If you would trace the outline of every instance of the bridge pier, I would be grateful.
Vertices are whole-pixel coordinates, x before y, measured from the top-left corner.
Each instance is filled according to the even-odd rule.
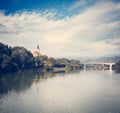
[[[112,71],[112,64],[110,64],[110,66],[109,70]]]
[[[86,72],[86,64],[84,64],[84,69]]]

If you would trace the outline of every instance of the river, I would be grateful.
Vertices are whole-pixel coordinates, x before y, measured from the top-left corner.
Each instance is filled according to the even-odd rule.
[[[18,73],[1,74],[0,77],[0,113],[120,113],[120,73],[117,73],[113,71],[102,71],[90,70],[88,71],[76,71],[68,73],[42,73],[34,71],[16,72]]]

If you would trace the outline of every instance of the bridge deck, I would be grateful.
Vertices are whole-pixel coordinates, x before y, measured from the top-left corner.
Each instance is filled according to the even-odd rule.
[[[112,65],[116,63],[111,63],[101,62],[103,63],[99,62],[90,62],[88,63],[82,63],[85,64],[103,64]]]

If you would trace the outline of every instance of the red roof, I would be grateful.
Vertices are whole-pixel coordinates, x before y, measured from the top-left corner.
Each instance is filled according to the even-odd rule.
[[[32,56],[40,56],[42,54],[38,51],[34,51],[32,54],[34,55]]]

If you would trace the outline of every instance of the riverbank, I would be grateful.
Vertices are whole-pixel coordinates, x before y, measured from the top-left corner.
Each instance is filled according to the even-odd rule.
[[[39,54],[39,51],[37,51],[37,55],[35,57],[34,54],[32,52],[23,47],[18,47],[20,46],[15,47],[11,47],[2,43],[0,43],[0,73],[4,73],[13,72],[21,71],[31,69],[40,69],[40,70],[56,72],[75,70],[83,69],[85,66],[78,60],[72,60],[65,58],[60,58],[48,57],[47,55],[43,55]],[[109,69],[109,67],[108,65],[104,65],[104,66],[100,64],[101,65],[96,64],[98,65],[91,66],[89,66],[93,64],[88,64],[90,65],[86,67],[92,68],[90,67],[93,67],[95,69]],[[112,69],[115,70],[119,71],[120,69],[120,62],[117,62],[116,64],[112,66]]]

